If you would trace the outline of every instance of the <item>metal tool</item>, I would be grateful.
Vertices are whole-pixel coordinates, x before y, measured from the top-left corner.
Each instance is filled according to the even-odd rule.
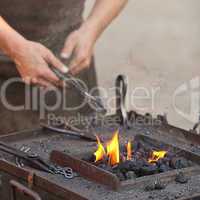
[[[120,117],[120,122],[124,127],[128,127],[128,113],[126,109],[125,104],[127,92],[127,85],[128,85],[127,81],[127,77],[124,75],[119,75],[116,80],[115,87],[116,85],[116,115]]]
[[[6,144],[2,142],[0,142],[0,151],[4,152],[17,157],[27,162],[27,164],[31,167],[44,171],[44,172],[53,173],[49,164],[37,155],[29,154],[31,153],[26,153],[17,149]]]
[[[26,150],[21,151],[2,142],[0,142],[0,151],[4,152],[17,157],[17,163],[18,167],[22,167],[24,166],[24,162],[22,166],[22,164],[21,160],[25,161],[28,166],[48,173],[54,174],[58,174],[63,175],[66,179],[70,179],[74,177],[74,174],[72,169],[70,168],[62,168],[58,166],[56,166],[45,161],[38,155],[34,153],[30,152],[30,153],[23,152]]]
[[[63,168],[58,166],[57,166],[54,168],[55,174],[59,174],[63,175],[66,179],[71,179],[75,176],[74,175],[72,168],[68,167]]]
[[[71,126],[70,125],[70,129],[68,125],[68,129],[55,127],[44,123],[40,123],[41,127],[43,127],[43,128],[48,130],[57,132],[63,134],[70,136],[71,136],[82,139],[90,141],[96,141],[96,137],[92,134],[82,131],[76,128],[74,128]]]
[[[82,96],[86,98],[87,101],[96,111],[101,113],[105,115],[107,111],[106,110],[101,101],[101,100],[96,97],[95,97],[88,93],[88,92],[78,80],[72,75],[68,72],[69,73],[63,73],[59,70],[58,69],[51,66],[50,67],[50,68],[56,75],[59,79],[63,81],[71,84],[79,91]]]
[[[24,164],[21,159],[18,158],[20,157],[16,157],[15,161],[18,167],[24,167]],[[26,153],[28,153],[29,152],[31,148],[23,145],[20,149],[20,151],[22,151]]]

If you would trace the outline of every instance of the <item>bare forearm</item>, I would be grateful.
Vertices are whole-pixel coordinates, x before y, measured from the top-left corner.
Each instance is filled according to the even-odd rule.
[[[71,74],[77,74],[82,70],[90,66],[91,61],[93,53],[94,46],[96,41],[109,24],[113,21],[124,7],[129,0],[96,0],[93,8],[85,22],[84,22],[80,28],[70,34],[67,38],[61,53],[62,58],[70,58],[73,54],[73,58],[69,66]]]
[[[0,50],[4,52],[6,54],[11,57],[13,57],[13,54],[15,50],[16,52],[19,47],[21,43],[22,44],[25,40],[24,38],[11,27],[7,24],[5,20],[0,16]]]
[[[117,17],[120,12],[124,7],[128,1],[129,0],[96,0],[95,4],[89,16],[86,21],[86,25],[87,25],[92,28],[94,32],[95,31],[97,39],[99,36],[113,20]]]

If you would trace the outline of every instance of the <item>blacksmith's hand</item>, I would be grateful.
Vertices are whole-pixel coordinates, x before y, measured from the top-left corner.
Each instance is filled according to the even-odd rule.
[[[22,78],[26,84],[36,84],[44,87],[48,87],[60,85],[60,82],[57,76],[49,69],[49,65],[50,65],[57,68],[63,72],[66,73],[68,70],[60,60],[56,58],[52,52],[44,46],[42,44],[30,41],[25,41],[20,49],[20,51],[16,51],[14,54],[14,60],[16,64],[18,70]]]
[[[89,67],[90,65],[93,53],[94,43],[95,45],[96,37],[95,32],[91,29],[85,24],[83,24],[79,29],[71,33],[67,38],[65,42],[64,47],[61,53],[61,57],[64,59],[69,59],[72,55],[72,59],[70,63],[69,68],[70,72],[74,75],[78,74],[81,71]]]
[[[108,26],[118,15],[122,9],[123,9],[127,2],[127,0],[104,0],[98,1],[100,0],[95,0],[94,5],[89,15],[85,21],[79,29],[71,33],[66,40],[64,47],[61,53],[61,57],[68,59],[72,56],[72,60],[70,66],[70,70],[72,74],[77,74],[82,70],[90,66],[92,56],[95,43],[100,36],[103,32]]]
[[[22,78],[27,84],[31,84],[31,83],[46,87],[59,84],[60,86],[60,82],[54,73],[50,70],[49,66],[58,68],[65,73],[69,71],[60,60],[56,58],[52,52],[40,43],[33,42],[26,39],[20,34],[16,31],[0,16],[0,49],[13,60],[16,64],[18,70]]]

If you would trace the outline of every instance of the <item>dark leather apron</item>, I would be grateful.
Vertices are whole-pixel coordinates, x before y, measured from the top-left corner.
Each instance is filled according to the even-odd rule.
[[[41,0],[43,1],[35,0],[0,0],[0,13],[7,22],[19,32],[28,39],[40,42],[50,49],[58,56],[66,38],[70,33],[81,25],[82,21],[82,14],[84,7],[84,0]],[[91,112],[91,109],[86,105],[80,109],[64,111],[62,106],[55,111],[51,111],[45,108],[45,114],[40,114],[44,103],[50,105],[55,105],[56,97],[54,90],[45,95],[45,99],[40,99],[37,108],[30,106],[31,108],[18,111],[14,111],[6,106],[2,103],[3,99],[1,97],[0,108],[0,134],[2,134],[25,129],[38,127],[40,118],[45,119],[50,115],[48,114],[52,112],[55,114],[67,118],[79,114],[86,114]],[[21,82],[10,84],[6,92],[6,98],[11,105],[25,105],[25,102],[29,94],[25,93],[25,85]],[[19,75],[14,64],[6,56],[0,56],[0,81],[1,91],[7,80],[9,80],[14,77],[19,77]],[[66,101],[63,105],[68,108],[71,107],[75,107],[81,104],[83,99],[81,97],[72,87],[65,90]],[[87,70],[80,73],[79,78],[84,81],[89,90],[96,85],[96,75],[94,66],[94,62],[92,62],[91,67]],[[36,98],[33,99],[31,94],[31,102],[36,101]],[[37,93],[41,94],[40,90],[36,89]],[[32,87],[30,93],[35,89],[35,87]]]

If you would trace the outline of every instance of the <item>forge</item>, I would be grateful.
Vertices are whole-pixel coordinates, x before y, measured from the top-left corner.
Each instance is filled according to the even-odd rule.
[[[94,153],[98,150],[98,146],[97,142],[88,142],[50,131],[42,129],[21,132],[6,136],[1,137],[1,140],[18,149],[24,145],[30,147],[32,151],[38,154],[43,158],[64,167],[70,167],[78,174],[72,179],[66,180],[62,175],[54,175],[24,167],[23,168],[16,166],[14,157],[1,154],[0,167],[3,185],[0,193],[5,196],[4,200],[8,200],[5,195],[11,192],[10,185],[10,180],[16,180],[25,185],[30,185],[30,175],[34,174],[32,190],[36,192],[43,199],[90,199],[94,200],[101,199],[132,199],[136,200],[145,199],[149,199],[164,200],[169,197],[169,199],[196,199],[199,193],[200,175],[200,169],[199,165],[200,159],[200,141],[198,135],[177,128],[164,123],[160,126],[154,126],[136,125],[129,129],[121,127],[119,131],[120,162],[110,166],[108,157],[95,162],[94,158]],[[113,138],[113,134],[120,126],[109,128],[95,128],[104,147],[107,156],[106,144]],[[162,151],[167,152],[163,158],[154,157],[155,161],[149,161],[153,160],[152,153]],[[138,164],[134,165],[138,155],[142,157],[143,161],[142,167]],[[127,154],[127,143],[131,141],[131,158]],[[161,167],[165,162],[165,158],[168,164]],[[123,178],[115,172],[123,174]],[[131,166],[127,163],[131,162]],[[131,174],[131,178],[127,176]]]
[[[30,149],[31,153],[37,154],[46,161],[63,168],[71,168],[75,174],[73,178],[68,179],[64,176],[60,174],[52,174],[25,166],[21,166],[17,165],[15,156],[11,156],[4,153],[0,152],[0,165],[1,185],[0,194],[3,200],[10,200],[10,196],[15,195],[16,199],[27,200],[27,193],[32,199],[69,200],[83,200],[87,199],[96,200],[111,200],[115,199],[120,200],[147,200],[151,199],[158,200],[200,200],[200,137],[194,130],[188,131],[169,125],[165,116],[159,116],[153,117],[149,114],[141,115],[135,112],[131,111],[125,113],[123,109],[123,103],[118,98],[118,102],[121,106],[114,115],[108,115],[91,124],[90,131],[97,136],[95,141],[89,141],[82,138],[73,137],[68,134],[59,133],[55,131],[44,128],[19,132],[0,137],[0,141],[5,143],[17,149],[24,147]]]
[[[127,145],[119,147],[119,161],[117,158],[116,154],[111,158],[107,152],[103,149],[103,144],[99,143],[99,139],[97,139],[97,143],[98,149],[95,153],[89,152],[86,154],[80,154],[73,157],[65,153],[54,151],[51,155],[51,160],[52,160],[62,166],[69,166],[87,179],[106,186],[107,188],[115,191],[122,190],[126,190],[132,188],[142,189],[148,188],[150,182],[155,182],[154,188],[162,189],[169,183],[175,181],[181,184],[186,183],[191,175],[199,174],[199,157],[191,152],[170,144],[165,143],[145,135],[135,135],[133,141],[127,143]],[[112,139],[108,144],[111,144],[116,138],[115,134]],[[98,153],[105,154],[101,158],[96,154]],[[130,144],[134,147],[130,150]],[[116,163],[111,163],[113,161]]]

